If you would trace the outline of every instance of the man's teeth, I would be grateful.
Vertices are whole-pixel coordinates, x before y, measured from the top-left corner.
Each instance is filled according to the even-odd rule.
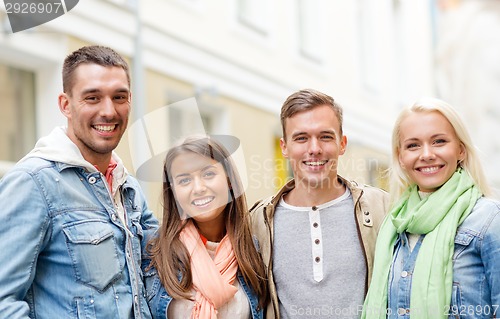
[[[200,199],[192,201],[194,202],[192,203],[196,206],[202,206],[207,204],[212,201],[213,201],[214,197],[210,197],[208,198]]]
[[[96,125],[93,127],[97,130],[106,132],[110,132],[114,130],[116,125]]]
[[[319,166],[323,165],[328,161],[324,160],[326,161],[313,161],[315,162],[311,161],[305,162],[306,165],[311,166]]]
[[[438,167],[427,167],[423,168],[420,168],[420,171],[424,173],[431,173],[435,172],[440,168]]]

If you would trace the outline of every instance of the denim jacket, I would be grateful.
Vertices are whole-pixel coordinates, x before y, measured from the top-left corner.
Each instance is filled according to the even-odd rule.
[[[167,309],[170,303],[173,299],[168,293],[161,283],[155,268],[153,267],[145,272],[145,281],[147,292],[149,306],[150,306],[153,319],[167,319]],[[237,277],[239,283],[247,296],[251,309],[252,319],[263,319],[264,314],[263,309],[258,309],[258,298],[251,287],[246,282],[239,271]],[[149,263],[147,261],[143,266],[145,269]]]
[[[2,246],[0,257],[0,317],[12,319],[24,318],[53,319],[57,318],[72,319],[150,319],[151,315],[147,304],[141,269],[142,254],[147,238],[157,227],[157,221],[147,207],[144,196],[137,181],[124,173],[119,189],[126,216],[126,227],[120,220],[104,176],[90,165],[80,166],[73,164],[74,160],[65,163],[32,156],[17,164],[0,182],[0,242]],[[58,141],[66,153],[59,156],[77,157],[75,147],[66,147],[70,144],[59,132],[54,140]]]
[[[500,203],[486,198],[480,198],[474,207],[472,212],[459,227],[456,232],[453,259],[453,283],[450,308],[442,310],[451,318],[465,318],[470,319],[499,317],[500,311]],[[393,261],[389,277],[389,299],[388,318],[410,318],[411,314],[410,301],[412,275],[419,249],[424,236],[421,236],[411,253],[408,244],[407,235],[402,233],[396,244]]]

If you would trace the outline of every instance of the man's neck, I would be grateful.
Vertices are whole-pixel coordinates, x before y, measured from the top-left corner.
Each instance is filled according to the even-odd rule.
[[[346,186],[339,180],[332,185],[329,185],[329,187],[313,187],[299,183],[297,183],[294,189],[287,193],[284,197],[285,202],[290,205],[300,207],[317,206],[326,203],[335,199],[343,195],[346,190]]]
[[[99,170],[102,174],[105,174],[111,162],[111,158],[112,156],[110,152],[110,154],[102,155],[97,156],[96,154],[91,154],[94,156],[89,156],[82,153],[83,156],[85,160],[86,160]]]

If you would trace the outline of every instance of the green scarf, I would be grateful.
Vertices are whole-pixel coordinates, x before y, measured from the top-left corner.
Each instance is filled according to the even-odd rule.
[[[388,281],[394,247],[399,233],[406,232],[417,234],[426,234],[418,254],[413,275],[410,302],[410,314],[412,319],[444,319],[448,318],[447,310],[450,304],[453,278],[452,267],[452,258],[454,250],[454,240],[457,228],[471,212],[478,198],[482,196],[467,172],[459,168],[443,186],[426,198],[420,199],[416,185],[409,187],[385,219],[382,225],[377,240],[372,281],[364,305],[362,318],[375,319],[386,319],[387,310]]]

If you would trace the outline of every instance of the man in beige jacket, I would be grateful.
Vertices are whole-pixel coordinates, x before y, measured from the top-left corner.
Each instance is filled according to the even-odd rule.
[[[276,195],[256,203],[251,210],[252,229],[268,271],[271,300],[267,310],[267,318],[360,318],[363,302],[371,276],[376,238],[379,228],[388,209],[388,195],[383,190],[349,181],[337,175],[338,158],[345,153],[347,140],[342,131],[342,108],[329,96],[317,91],[308,89],[299,91],[288,97],[281,110],[283,136],[280,142],[283,155],[289,160],[294,176]]]

